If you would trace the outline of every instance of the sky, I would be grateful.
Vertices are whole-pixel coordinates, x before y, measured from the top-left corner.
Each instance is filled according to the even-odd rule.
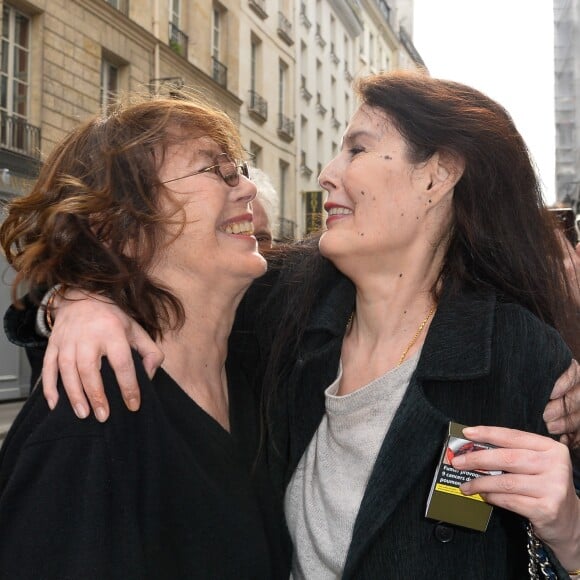
[[[432,76],[458,81],[475,87],[500,103],[508,110],[525,140],[536,163],[543,187],[545,201],[552,204],[555,199],[555,160],[553,33],[553,2],[548,0],[419,0],[414,0],[413,42],[424,60]]]

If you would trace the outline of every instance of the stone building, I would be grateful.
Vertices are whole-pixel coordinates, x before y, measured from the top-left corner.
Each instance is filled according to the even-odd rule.
[[[274,234],[279,240],[300,237],[321,226],[323,218],[322,193],[316,178],[324,164],[337,152],[347,122],[355,106],[350,86],[356,75],[386,69],[422,66],[422,61],[412,43],[412,0],[2,0],[2,43],[0,63],[0,202],[27,191],[43,160],[56,142],[82,119],[104,109],[121,93],[138,90],[170,94],[183,87],[192,88],[226,111],[238,126],[251,162],[269,174],[280,195],[280,219]],[[21,396],[28,392],[27,364],[22,352],[0,336],[0,400]],[[9,271],[0,285],[0,311],[4,311],[9,302]],[[0,256],[0,269],[7,270]]]
[[[556,149],[556,194],[557,200],[574,206],[577,214],[580,214],[580,40],[579,36],[580,14],[580,0],[554,0],[554,46]]]

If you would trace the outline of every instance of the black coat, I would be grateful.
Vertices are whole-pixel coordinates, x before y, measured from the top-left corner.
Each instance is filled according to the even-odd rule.
[[[510,512],[495,507],[487,532],[482,533],[425,519],[426,502],[450,419],[466,425],[496,425],[525,430],[546,435],[542,414],[555,380],[570,365],[571,353],[557,333],[518,305],[501,303],[492,291],[464,292],[454,296],[444,294],[429,330],[416,371],[382,445],[357,516],[344,570],[344,579],[424,578],[447,580],[468,578],[472,580],[507,579],[519,580],[527,577],[526,541],[522,518]],[[347,320],[354,304],[354,290],[350,282],[336,271],[328,280],[310,315],[307,328],[299,343],[297,360],[272,397],[270,423],[273,427],[270,453],[271,467],[280,486],[286,485],[316,430],[325,411],[323,390],[335,380]],[[259,332],[263,353],[269,352],[273,336],[269,330],[277,328],[278,306],[285,297],[274,292],[266,302]]]

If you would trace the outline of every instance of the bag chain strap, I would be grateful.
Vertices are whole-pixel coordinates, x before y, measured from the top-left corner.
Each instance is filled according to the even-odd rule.
[[[530,580],[557,580],[557,574],[553,569],[547,554],[543,545],[534,533],[531,523],[527,522],[526,526],[527,538],[527,548],[529,559],[528,569]]]

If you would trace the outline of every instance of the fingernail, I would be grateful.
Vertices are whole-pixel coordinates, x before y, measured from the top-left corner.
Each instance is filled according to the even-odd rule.
[[[101,422],[105,422],[107,418],[106,412],[104,408],[102,407],[98,407],[95,411],[95,415],[98,421]]]
[[[88,412],[85,407],[79,404],[74,407],[75,413],[76,414],[78,418],[83,419],[87,417],[88,416]]]
[[[54,410],[55,406],[55,401],[52,399],[47,399],[47,403],[49,407],[50,410]]]
[[[477,431],[478,430],[474,427],[465,427],[463,430],[463,434],[468,438],[473,436]]]
[[[557,413],[555,409],[549,408],[544,411],[543,416],[544,421],[551,421],[557,418]]]
[[[139,403],[138,399],[134,398],[130,398],[127,403],[129,410],[133,411],[137,411],[139,408]]]
[[[462,456],[457,456],[452,459],[452,463],[453,467],[460,468],[464,465],[465,462],[465,458]]]
[[[460,490],[463,494],[468,495],[469,495],[470,485],[469,483],[464,483],[460,485]]]

